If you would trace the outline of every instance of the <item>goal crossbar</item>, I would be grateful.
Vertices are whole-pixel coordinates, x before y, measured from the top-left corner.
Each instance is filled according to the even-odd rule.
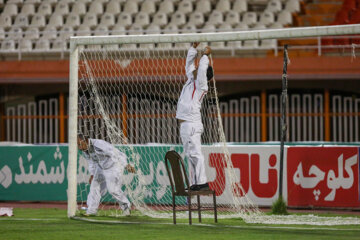
[[[70,41],[73,48],[79,45],[97,45],[124,44],[133,43],[137,44],[156,43],[171,43],[194,42],[205,42],[232,41],[251,40],[274,39],[286,39],[304,37],[331,36],[342,35],[360,34],[360,24],[352,24],[350,25],[344,25],[326,26],[314,27],[294,28],[274,29],[231,32],[205,33],[177,34],[164,34],[136,35],[92,36],[71,37]]]

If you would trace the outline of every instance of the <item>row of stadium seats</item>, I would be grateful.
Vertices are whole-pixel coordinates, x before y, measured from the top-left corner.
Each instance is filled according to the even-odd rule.
[[[203,0],[198,1],[190,0],[179,1],[167,0],[162,1],[152,0],[137,1],[109,0],[111,1],[104,0],[86,1],[82,0],[76,1],[62,0],[58,2],[46,0],[48,1],[42,1],[39,5],[26,1],[22,4],[11,3],[15,1],[8,1],[3,10],[3,14],[11,16],[15,16],[18,14],[22,14],[27,16],[37,14],[48,16],[52,14],[57,14],[66,15],[72,13],[79,15],[84,15],[87,13],[91,13],[99,15],[105,12],[116,14],[122,12],[126,12],[130,14],[135,14],[139,12],[143,12],[152,15],[158,12],[164,13],[169,15],[175,12],[180,12],[185,14],[189,14],[195,11],[200,13],[207,14],[214,10],[224,13],[231,11],[235,11],[240,13],[248,11],[251,0],[221,0],[217,1]],[[258,3],[265,3],[265,11],[275,12],[275,13],[285,9],[289,11],[298,11],[299,7],[299,0],[263,0]]]
[[[1,47],[1,52],[18,52],[19,50],[22,52],[32,52],[36,50],[40,52],[49,51],[62,51],[69,50],[69,44],[60,39],[52,41],[45,39],[40,39],[36,41],[26,39],[22,39],[18,41],[12,40],[6,40],[2,42]],[[268,40],[264,40],[260,41],[256,40],[241,41],[231,42],[213,42],[209,45],[214,49],[219,49],[223,50],[230,49],[274,49],[277,45],[276,40],[272,39]],[[165,48],[169,49],[174,48],[188,48],[190,44],[186,43],[173,44],[169,43],[165,43],[161,44],[139,44],[141,45],[133,44],[127,44],[126,49],[144,48],[151,49],[158,47],[163,49]],[[120,47],[117,45],[104,46],[105,48],[117,50]],[[101,46],[91,46],[88,48],[95,49],[99,49]]]
[[[161,27],[164,27],[169,24],[181,27],[187,24],[192,24],[200,28],[206,23],[213,24],[217,26],[226,23],[234,26],[240,22],[252,26],[258,23],[268,26],[276,22],[285,25],[292,23],[292,17],[291,12],[284,10],[277,15],[271,12],[263,12],[259,15],[255,12],[246,12],[241,15],[239,13],[232,11],[228,12],[225,16],[220,12],[214,11],[206,18],[202,13],[196,12],[192,13],[188,18],[182,13],[176,13],[169,17],[162,13],[157,13],[150,21],[150,17],[146,13],[140,12],[135,16],[134,22],[128,13],[122,13],[116,18],[112,13],[105,13],[99,20],[94,14],[87,14],[82,20],[79,15],[72,14],[68,15],[64,23],[63,16],[55,14],[51,16],[47,24],[44,16],[34,16],[29,24],[29,18],[20,14],[16,18],[14,24],[11,24],[7,18],[0,17],[0,28],[12,32],[16,31],[15,29],[19,28],[23,30],[34,28],[42,30],[50,28],[60,29],[62,26],[75,28],[87,27],[94,28],[99,25],[111,28],[117,25],[129,28],[133,25],[145,28],[150,25],[157,25]]]
[[[186,11],[185,5],[193,6],[190,0],[181,1],[176,12],[174,12],[174,7],[162,9],[161,4],[168,3],[174,4],[171,0],[166,0],[161,3],[158,12],[150,11],[148,6],[142,7],[139,13],[137,7],[131,8],[126,6],[137,5],[137,1],[126,1],[124,9],[120,9],[119,0],[112,0],[107,3],[106,12],[103,13],[102,2],[93,0],[87,12],[83,2],[75,2],[71,12],[69,11],[68,0],[65,1],[61,1],[56,5],[54,13],[52,12],[50,3],[46,2],[41,3],[36,13],[34,4],[24,4],[20,12],[17,11],[17,5],[13,4],[6,4],[0,17],[0,27],[7,29],[11,28],[12,26],[25,28],[29,26],[43,28],[47,25],[58,28],[64,25],[74,27],[80,26],[81,22],[88,25],[107,24],[115,25],[115,18],[118,22],[124,22],[124,25],[139,24],[143,26],[148,25],[152,22],[159,22],[164,25],[171,19],[171,22],[181,25],[189,21],[201,23],[206,20],[219,22],[219,24],[223,21],[224,15],[232,21],[240,21],[240,13],[245,21],[249,15],[252,23],[257,17],[257,12],[247,12],[247,2],[243,0],[236,0],[234,3],[234,9],[217,7],[226,1],[230,4],[229,0],[222,0],[218,2],[215,9],[211,12],[211,5],[205,12],[201,3],[211,3],[207,0],[198,1],[196,9],[189,7]],[[258,14],[261,16],[265,15],[269,18],[274,18],[275,14],[281,12],[281,17],[295,11],[300,11],[298,0],[288,0],[284,11],[282,11],[282,3],[278,0],[270,0],[264,12]],[[245,6],[241,8],[235,8],[238,1]],[[154,0],[145,0],[142,4],[150,3],[154,4]]]

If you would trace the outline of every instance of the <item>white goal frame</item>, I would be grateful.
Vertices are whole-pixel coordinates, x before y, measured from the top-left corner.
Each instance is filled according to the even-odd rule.
[[[75,37],[70,37],[70,54],[69,95],[69,121],[68,134],[69,138],[68,153],[68,166],[67,170],[68,184],[67,196],[68,198],[68,207],[67,214],[69,218],[75,216],[77,205],[77,155],[78,151],[77,147],[78,101],[78,72],[79,46],[88,45],[99,45],[122,44],[137,43],[135,44],[158,43],[210,42],[225,41],[260,40],[267,39],[286,39],[304,37],[311,37],[328,36],[343,35],[360,34],[360,24],[355,24],[351,25],[327,26],[315,27],[293,28],[262,30],[232,32],[181,34],[165,34],[143,35],[107,36],[97,36]]]

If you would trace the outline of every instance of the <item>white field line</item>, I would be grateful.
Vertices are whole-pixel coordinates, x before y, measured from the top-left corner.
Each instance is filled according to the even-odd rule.
[[[193,223],[194,226],[208,227],[221,228],[228,228],[249,229],[276,229],[297,230],[319,230],[340,231],[359,231],[360,233],[360,229],[354,229],[336,228],[310,227],[306,228],[308,227],[276,226],[239,226],[225,225],[209,224]],[[175,225],[172,223],[150,222],[136,222],[122,221],[106,220],[102,220],[90,219],[78,217],[74,217],[71,219],[97,223],[122,224],[137,224],[158,225]],[[190,225],[187,223],[177,223],[177,225]]]
[[[0,218],[0,221],[51,221],[62,220],[65,218],[56,218],[46,219],[40,218],[42,219],[34,218],[16,218],[10,217],[6,217],[4,218]]]

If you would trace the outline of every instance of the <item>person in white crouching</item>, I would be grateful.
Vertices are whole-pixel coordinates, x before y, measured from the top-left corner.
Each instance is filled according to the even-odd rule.
[[[180,123],[180,134],[186,156],[189,160],[189,166],[191,175],[190,184],[190,190],[202,190],[209,189],[205,172],[205,166],[204,157],[201,151],[201,135],[203,132],[203,125],[201,119],[201,104],[208,90],[208,80],[211,80],[213,76],[213,72],[212,67],[208,64],[210,63],[208,55],[211,55],[211,48],[207,46],[204,50],[197,69],[195,65],[195,60],[197,55],[197,51],[196,49],[199,43],[193,43],[188,51],[185,68],[187,79],[188,79],[184,85],[178,101],[176,116]]]
[[[111,144],[103,140],[97,139],[91,139],[79,133],[78,138],[78,147],[83,153],[83,155],[88,162],[89,171],[91,175],[89,181],[90,187],[90,191],[87,198],[87,206],[86,215],[96,215],[100,203],[101,197],[105,195],[107,191],[110,193],[119,204],[125,216],[129,216],[130,214],[131,205],[125,194],[121,188],[121,176],[124,170],[124,168],[131,173],[135,173],[135,168],[127,163],[127,158],[125,154],[121,152]]]

